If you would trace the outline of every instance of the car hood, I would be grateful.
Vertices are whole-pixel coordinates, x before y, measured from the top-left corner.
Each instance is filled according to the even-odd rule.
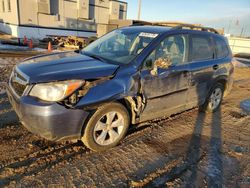
[[[56,53],[45,55],[38,56],[31,58],[25,60],[18,65],[17,65],[16,69],[27,78],[29,83],[36,83],[58,81],[62,80],[81,79],[95,79],[107,76],[112,76],[115,72],[118,69],[119,65],[111,64],[103,62],[85,55],[73,52],[59,52],[61,53]]]

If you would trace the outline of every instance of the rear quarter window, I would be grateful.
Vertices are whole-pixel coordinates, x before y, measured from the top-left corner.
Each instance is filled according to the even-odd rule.
[[[225,40],[221,38],[217,37],[213,40],[215,40],[215,45],[217,56],[217,58],[222,58],[226,57],[229,53],[228,46]]]
[[[209,37],[201,35],[192,35],[192,57],[192,61],[197,61],[213,59],[214,58],[214,54],[213,47],[212,43]]]

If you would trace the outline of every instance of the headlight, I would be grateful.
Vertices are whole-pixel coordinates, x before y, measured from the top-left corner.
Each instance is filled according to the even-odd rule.
[[[28,94],[31,96],[33,96],[46,101],[54,102],[63,100],[66,97],[73,93],[73,92],[84,84],[84,81],[80,80],[72,80],[68,81],[56,82],[48,83],[36,84],[32,89],[30,93]]]

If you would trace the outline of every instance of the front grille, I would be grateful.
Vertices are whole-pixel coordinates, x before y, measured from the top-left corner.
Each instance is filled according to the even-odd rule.
[[[16,82],[11,81],[11,85],[14,90],[15,91],[17,95],[22,96],[26,87],[26,86]]]
[[[27,80],[19,73],[15,70],[14,69],[11,75],[10,82],[10,84],[11,86],[14,91],[18,96],[22,96],[26,88],[26,86]]]

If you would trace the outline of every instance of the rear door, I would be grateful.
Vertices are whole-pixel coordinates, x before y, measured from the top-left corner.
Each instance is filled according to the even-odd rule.
[[[148,57],[144,62],[144,68],[141,73],[141,81],[143,93],[146,97],[146,106],[141,116],[141,121],[143,121],[159,117],[165,115],[169,115],[183,110],[185,106],[187,94],[189,86],[190,77],[188,63],[187,65],[188,45],[188,36],[184,34],[175,35],[169,36],[163,40],[160,44]],[[158,61],[171,61],[171,66],[167,68],[158,68],[156,76],[151,74],[152,66]]]
[[[215,60],[215,51],[213,43],[213,41],[210,35],[205,33],[206,34],[191,34],[190,37],[191,54],[190,58],[190,68],[191,76],[190,87],[188,92],[187,101],[187,108],[190,108],[198,105],[203,103],[205,100],[210,88],[211,83],[213,79],[213,74],[214,72],[218,67]]]

